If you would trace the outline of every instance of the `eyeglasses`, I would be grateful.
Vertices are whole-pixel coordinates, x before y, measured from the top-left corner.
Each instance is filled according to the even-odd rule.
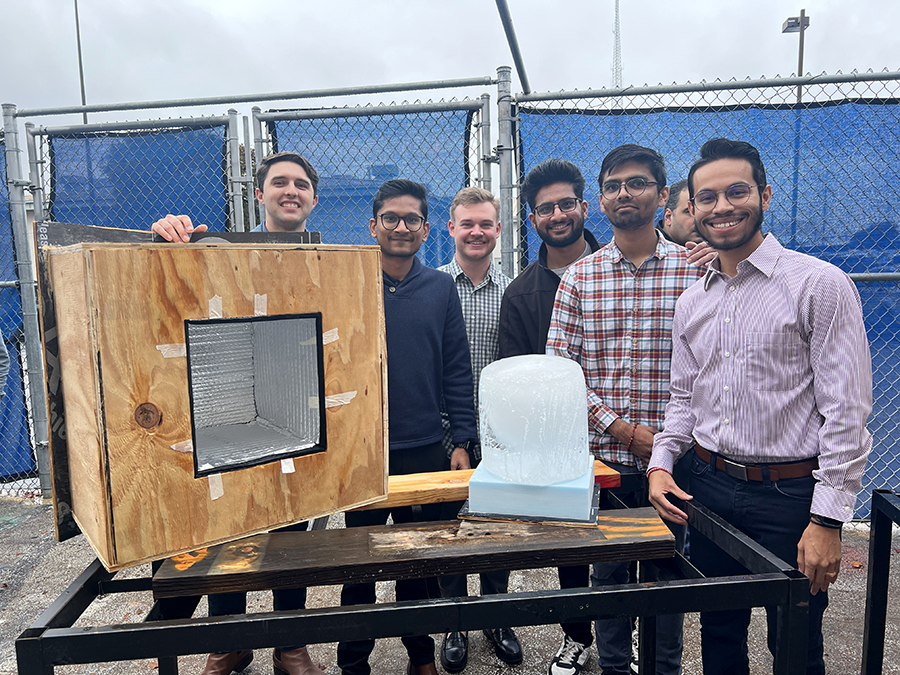
[[[696,193],[692,201],[696,209],[703,212],[711,212],[716,206],[719,199],[718,194],[724,194],[727,201],[734,206],[739,206],[745,204],[749,199],[754,188],[759,187],[758,185],[749,185],[741,183],[730,185],[726,190],[715,191],[711,190],[702,190]]]
[[[634,177],[626,180],[624,183],[616,181],[608,181],[602,185],[602,193],[605,198],[610,199],[616,199],[620,193],[622,187],[624,186],[628,194],[633,197],[641,196],[648,185],[656,185],[657,181],[649,181],[641,177]]]
[[[553,215],[557,206],[562,213],[571,212],[584,200],[572,197],[563,199],[553,203],[543,203],[535,207],[534,212],[539,216],[544,217],[548,217]]]
[[[416,214],[412,213],[402,216],[388,212],[379,216],[383,227],[388,230],[393,230],[397,228],[401,219],[405,224],[407,229],[412,232],[419,230],[424,222],[424,218]]]

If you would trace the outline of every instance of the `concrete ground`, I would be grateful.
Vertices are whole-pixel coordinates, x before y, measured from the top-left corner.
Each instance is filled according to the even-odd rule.
[[[73,581],[95,557],[82,536],[61,544],[54,541],[51,507],[28,499],[0,497],[0,675],[17,674],[14,640]],[[868,528],[864,525],[845,529],[842,571],[837,583],[832,586],[825,628],[826,665],[829,673],[860,673],[868,558]],[[542,674],[558,648],[562,634],[557,625],[517,628],[525,653],[525,662],[513,668],[499,662],[487,640],[480,633],[471,636],[468,675]],[[91,626],[140,621],[152,605],[150,592],[111,595],[95,602],[76,625]],[[896,531],[892,550],[893,568],[886,636],[884,673],[900,673],[900,576],[896,572],[900,550],[900,535]],[[154,661],[139,661],[59,667],[55,672],[67,675],[153,674],[158,666]],[[379,640],[371,659],[373,675],[404,674],[407,659],[399,639]],[[771,673],[771,660],[765,648],[764,611],[755,609],[751,629],[751,673]],[[511,573],[510,592],[558,587],[555,568]],[[685,616],[684,673],[701,673],[698,615]],[[311,656],[325,667],[329,675],[338,675],[334,644],[310,645]],[[333,586],[310,589],[308,607],[338,605],[339,589]],[[271,651],[260,649],[246,674],[257,675],[272,673]],[[179,658],[179,672],[189,675],[201,672],[206,657],[191,656]],[[270,592],[250,593],[249,612],[272,610]],[[385,582],[378,585],[379,601],[393,600],[393,585]],[[119,577],[147,575],[147,565],[120,573]],[[583,672],[600,675],[595,652]],[[206,614],[205,600],[197,610],[198,617]],[[334,517],[330,526],[340,526],[341,517]]]

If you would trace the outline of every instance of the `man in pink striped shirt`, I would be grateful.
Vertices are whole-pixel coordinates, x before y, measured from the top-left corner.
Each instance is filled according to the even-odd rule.
[[[674,318],[670,392],[663,431],[655,437],[648,471],[650,499],[663,518],[684,524],[687,515],[667,499],[668,494],[687,501],[693,497],[787,562],[798,567],[810,580],[808,675],[825,673],[821,628],[828,587],[839,575],[841,554],[840,527],[851,518],[872,439],[865,426],[872,407],[871,362],[858,292],[849,277],[835,266],[782,247],[772,234],[762,235],[761,224],[772,195],[758,151],[746,142],[715,138],[701,147],[701,157],[691,168],[688,179],[692,210],[699,235],[720,252],[702,282],[691,287],[678,299]],[[700,613],[704,673],[748,674],[747,637],[750,609]],[[691,559],[707,575],[743,574],[746,570],[692,528]],[[691,496],[679,488],[671,477],[672,464],[693,445]],[[775,610],[768,611],[770,649],[774,654]]]

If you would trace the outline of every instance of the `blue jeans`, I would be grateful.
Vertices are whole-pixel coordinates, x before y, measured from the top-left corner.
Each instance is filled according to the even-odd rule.
[[[604,675],[630,672],[632,623],[630,617],[617,617],[608,619],[598,619],[594,623],[598,661]],[[683,622],[683,613],[657,616],[656,655],[656,673],[660,675],[680,675],[681,669]],[[629,561],[622,562],[594,563],[591,578],[592,588],[629,583]],[[629,507],[648,506],[646,490],[616,495]],[[683,551],[685,527],[664,521],[676,537],[676,547],[678,551]],[[636,468],[607,462],[605,463],[621,473],[636,473]]]
[[[741,481],[730,476],[694,456],[691,467],[691,493],[695,499],[786,562],[796,567],[798,542],[809,523],[810,509],[815,482],[813,476],[776,481]],[[701,612],[701,647],[705,675],[745,675],[749,673],[747,634],[751,613],[750,609]],[[747,570],[691,527],[691,560],[706,576],[722,576],[746,574]],[[823,645],[821,628],[823,615],[828,603],[827,593],[821,592],[810,597],[807,675],[824,675]],[[774,655],[776,630],[776,607],[767,607],[768,648]]]

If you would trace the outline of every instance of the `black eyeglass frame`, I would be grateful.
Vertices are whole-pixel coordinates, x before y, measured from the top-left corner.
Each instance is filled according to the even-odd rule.
[[[727,202],[733,206],[741,206],[749,201],[754,188],[760,188],[760,184],[752,185],[744,183],[734,183],[724,190],[713,191],[708,189],[699,191],[689,201],[693,204],[695,209],[701,212],[706,213],[713,211],[718,203],[720,194],[724,194]],[[736,188],[747,188],[747,194],[744,198],[737,202],[733,201],[728,193]],[[709,205],[709,208],[705,208],[699,205],[696,200],[699,196],[713,194],[715,198]]]
[[[582,198],[574,197],[568,197],[555,202],[547,202],[537,205],[533,211],[534,214],[543,218],[550,217],[554,214],[557,207],[558,207],[561,213],[568,213],[574,211],[583,200]],[[574,200],[571,208],[563,208],[562,204],[570,200]],[[541,211],[546,211],[546,213],[542,213]]]
[[[393,231],[398,227],[401,220],[405,223],[407,229],[411,232],[417,231],[423,227],[425,220],[421,215],[414,213],[409,213],[404,216],[400,216],[391,212],[386,212],[378,216],[382,226],[385,230]],[[388,218],[396,218],[397,220],[393,225],[389,225],[385,220],[386,216]],[[411,225],[407,218],[417,218],[419,222],[415,226]]]

